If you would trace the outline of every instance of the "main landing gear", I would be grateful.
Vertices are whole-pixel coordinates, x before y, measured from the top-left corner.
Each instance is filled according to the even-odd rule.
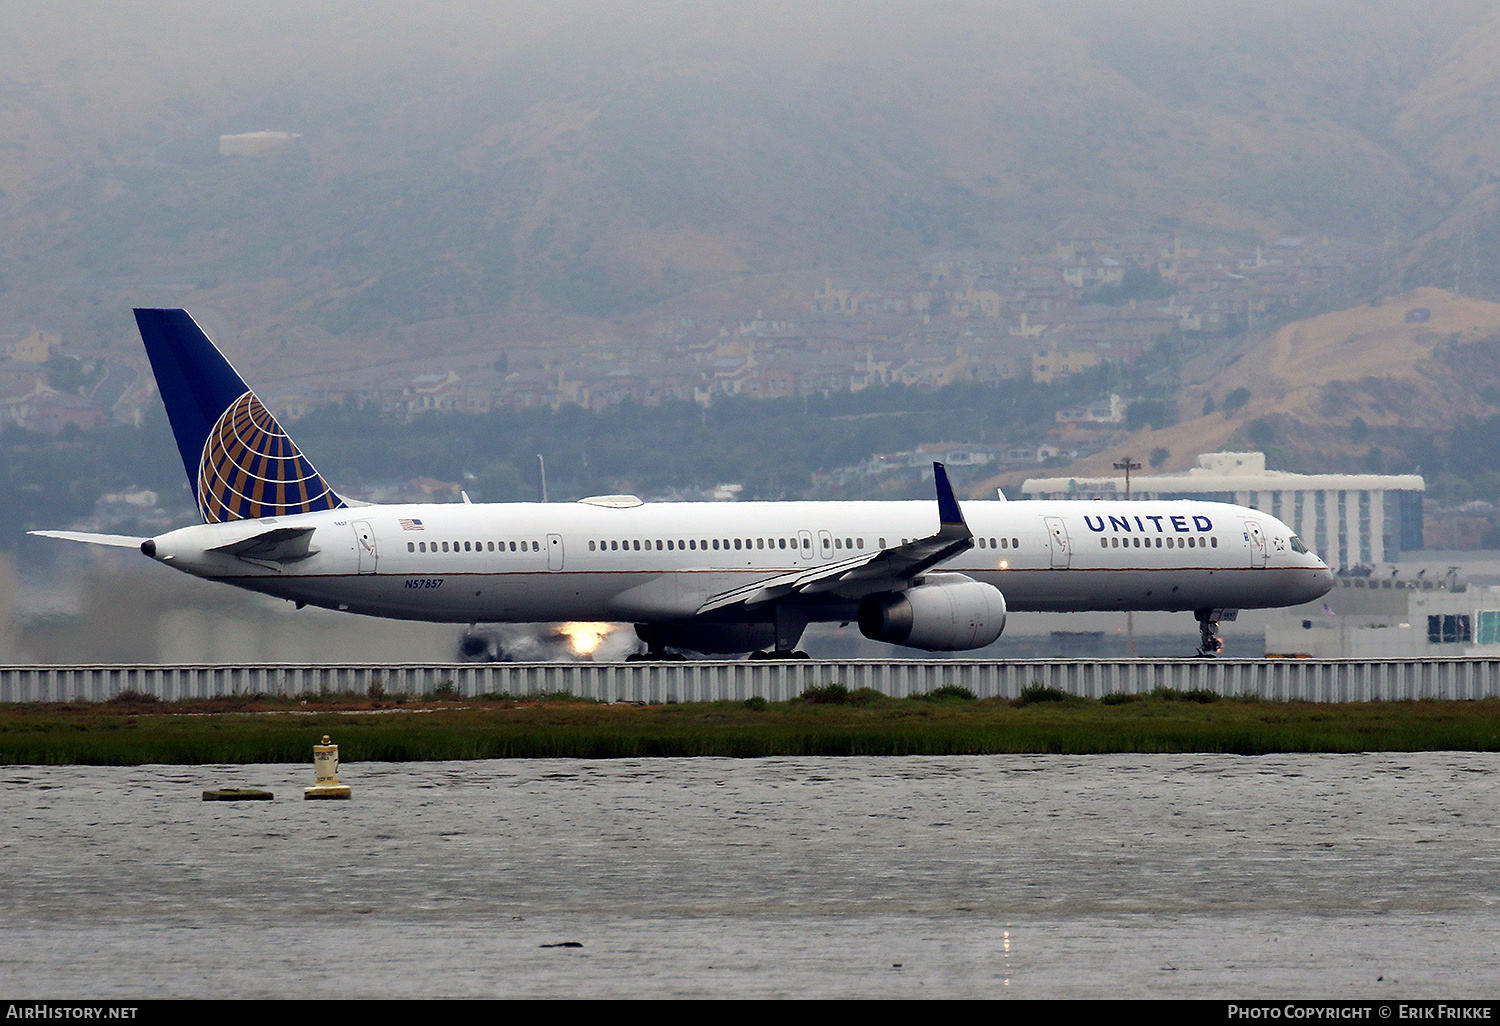
[[[643,653],[632,653],[626,656],[626,662],[641,662],[686,661],[686,656],[680,653],[661,650],[654,652],[649,650]]]
[[[637,626],[637,635],[647,644],[647,651],[629,654],[626,658],[626,662],[647,662],[686,661],[686,656],[678,652],[669,651],[665,646],[665,632],[658,628]]]
[[[772,649],[750,652],[749,660],[808,660],[810,656],[796,647],[800,641],[809,621],[804,611],[798,607],[784,604],[777,606],[773,613],[774,644]]]
[[[1194,614],[1199,626],[1201,641],[1195,656],[1202,658],[1215,658],[1223,652],[1224,642],[1218,631],[1221,620],[1234,621],[1237,616],[1237,610],[1213,609],[1199,609]]]

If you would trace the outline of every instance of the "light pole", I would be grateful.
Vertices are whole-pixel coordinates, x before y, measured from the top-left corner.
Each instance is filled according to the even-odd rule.
[[[1129,502],[1132,498],[1131,494],[1130,475],[1132,471],[1142,469],[1142,465],[1133,461],[1128,455],[1122,460],[1113,464],[1114,469],[1125,471],[1125,499]],[[1133,611],[1127,611],[1127,657],[1136,657],[1136,650],[1133,631]]]
[[[1131,500],[1131,494],[1130,475],[1131,471],[1142,469],[1142,464],[1133,462],[1130,457],[1125,457],[1123,461],[1113,463],[1113,468],[1117,470],[1123,470],[1125,473],[1125,498],[1127,501]]]

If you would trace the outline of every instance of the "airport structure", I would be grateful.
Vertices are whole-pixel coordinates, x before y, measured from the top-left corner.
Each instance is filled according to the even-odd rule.
[[[1266,651],[1270,657],[1359,660],[1396,658],[1424,660],[1461,657],[1500,657],[1500,587],[1475,587],[1460,580],[1454,567],[1446,578],[1416,579],[1378,576],[1343,576],[1323,601],[1284,611],[1272,619],[1265,628]]]
[[[1308,475],[1267,469],[1263,452],[1222,452],[1200,455],[1199,466],[1181,474],[1131,476],[1132,499],[1188,499],[1232,503],[1264,511],[1292,528],[1330,567],[1343,570],[1358,566],[1373,567],[1398,560],[1403,552],[1423,548],[1422,502],[1425,485],[1421,475],[1330,474]],[[1087,478],[1049,478],[1028,480],[1022,487],[1023,499],[1121,499],[1126,493],[1124,476]]]

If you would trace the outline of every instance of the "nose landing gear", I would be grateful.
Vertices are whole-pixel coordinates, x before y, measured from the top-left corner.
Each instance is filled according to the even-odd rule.
[[[1224,643],[1218,632],[1218,626],[1222,620],[1234,621],[1237,616],[1237,610],[1215,609],[1199,609],[1194,614],[1199,625],[1200,635],[1200,643],[1195,656],[1202,658],[1216,658],[1223,651]]]

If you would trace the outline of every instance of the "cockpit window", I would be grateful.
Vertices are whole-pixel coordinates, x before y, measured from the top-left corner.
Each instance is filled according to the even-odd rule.
[[[1290,544],[1293,551],[1299,553],[1307,553],[1309,550],[1298,536],[1293,535],[1290,539]]]

